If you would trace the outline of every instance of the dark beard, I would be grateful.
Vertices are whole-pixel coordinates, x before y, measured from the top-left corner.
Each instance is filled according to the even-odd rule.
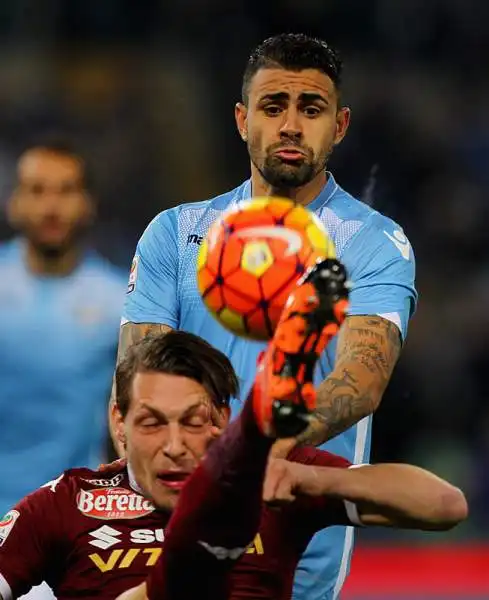
[[[36,243],[35,241],[31,240],[31,242],[36,252],[46,260],[50,262],[59,260],[61,258],[72,248],[73,244],[71,243],[54,246],[40,243]]]
[[[299,163],[293,164],[287,163],[275,156],[267,156],[264,163],[263,168],[259,170],[262,176],[274,189],[281,190],[293,189],[303,186],[311,181],[317,173],[314,164],[305,160]]]
[[[67,235],[65,239],[56,243],[48,243],[40,239],[36,233],[35,229],[31,229],[27,226],[21,230],[23,234],[38,255],[48,262],[56,262],[72,251],[74,247],[79,246],[84,238],[88,229],[87,225],[77,224]]]
[[[301,149],[307,153],[302,161],[294,161],[287,162],[275,155],[274,150],[281,146],[289,146],[293,147],[299,144],[287,143],[283,141],[273,144],[267,148],[265,158],[263,164],[259,166],[258,161],[253,160],[253,156],[259,155],[252,143],[248,144],[248,151],[253,163],[263,178],[273,188],[273,195],[280,195],[286,197],[293,195],[294,191],[299,188],[304,186],[314,179],[321,171],[325,170],[332,148],[327,151],[318,158],[318,160],[314,160],[314,154],[312,149],[302,146]]]

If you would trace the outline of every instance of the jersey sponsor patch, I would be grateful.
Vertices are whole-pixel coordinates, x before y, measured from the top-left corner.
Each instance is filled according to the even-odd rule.
[[[105,550],[121,542],[120,537],[122,535],[121,532],[109,526],[105,525],[94,531],[90,532],[89,536],[91,538],[88,543],[100,549]]]
[[[122,519],[135,519],[149,514],[155,510],[154,505],[142,496],[134,492],[124,488],[101,488],[103,489],[82,490],[77,494],[76,501],[78,510],[83,514],[88,517],[105,520]]]
[[[144,545],[158,542],[163,543],[165,536],[163,528],[149,529],[138,529],[127,532],[122,532],[108,525],[104,525],[89,533],[89,544],[99,548],[105,550],[119,543],[124,542],[128,534],[131,543],[140,545]]]
[[[14,525],[20,514],[17,510],[10,510],[0,521],[0,548],[8,537]]]
[[[139,260],[139,256],[135,255],[132,262],[130,270],[128,285],[127,290],[127,294],[131,293],[135,290],[137,277]]]

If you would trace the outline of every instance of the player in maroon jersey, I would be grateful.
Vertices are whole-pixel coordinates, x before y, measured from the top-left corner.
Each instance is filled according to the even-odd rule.
[[[232,598],[289,598],[293,573],[301,553],[316,530],[337,523],[386,524],[436,529],[449,528],[465,516],[465,500],[458,490],[422,470],[404,465],[378,465],[349,470],[347,461],[316,449],[295,449],[288,458],[297,462],[274,461],[262,491],[268,452],[278,426],[285,433],[284,423],[299,428],[314,399],[308,384],[315,355],[335,332],[321,328],[325,319],[337,325],[330,296],[316,293],[310,288],[288,305],[289,326],[280,327],[258,373],[256,385],[239,418],[228,426],[222,436],[210,445],[219,429],[229,418],[229,398],[237,393],[236,377],[227,358],[198,337],[180,331],[145,340],[134,347],[117,370],[118,409],[120,413],[120,436],[126,446],[129,466],[117,465],[103,473],[80,469],[71,470],[23,500],[0,522],[0,598],[11,600],[45,579],[60,600],[82,595],[86,598],[112,598],[137,585],[128,596],[178,600]],[[263,492],[265,500],[289,502],[278,511],[261,504]],[[296,350],[306,342],[313,342],[302,355]],[[165,531],[171,512],[177,505],[171,527]],[[296,308],[304,317],[294,318],[289,311]],[[147,584],[140,585],[152,571]],[[279,400],[272,411],[272,399]]]
[[[234,600],[247,598],[288,599],[291,595],[294,572],[300,557],[312,537],[319,529],[336,524],[367,524],[440,529],[450,528],[465,516],[466,506],[463,494],[429,473],[407,465],[379,465],[351,471],[349,461],[314,448],[294,449],[287,460],[272,460],[265,476],[269,451],[274,438],[299,433],[308,423],[304,417],[314,408],[315,394],[312,384],[313,367],[328,341],[336,335],[346,307],[343,271],[337,261],[326,261],[317,266],[291,296],[268,350],[260,365],[254,386],[239,418],[227,428],[220,440],[214,444],[184,487],[167,529],[164,553],[145,583],[125,593],[119,600],[187,600],[191,599]],[[266,506],[266,502],[283,505],[279,511]],[[258,544],[250,546],[258,530]]]

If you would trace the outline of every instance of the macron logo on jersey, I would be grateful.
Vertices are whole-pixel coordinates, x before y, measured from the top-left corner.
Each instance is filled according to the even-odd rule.
[[[410,258],[410,245],[408,240],[404,233],[400,230],[395,230],[392,235],[384,230],[384,234],[389,238],[399,251],[404,259],[408,261]]]
[[[187,245],[193,243],[198,244],[196,245],[201,245],[201,244],[203,240],[203,236],[200,236],[196,234],[189,234],[187,238]]]

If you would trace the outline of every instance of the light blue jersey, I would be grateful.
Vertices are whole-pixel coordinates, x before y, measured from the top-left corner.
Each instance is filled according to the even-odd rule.
[[[235,401],[232,412],[236,414],[255,377],[257,356],[265,345],[239,338],[228,332],[209,314],[200,297],[196,282],[196,258],[199,246],[213,221],[226,209],[250,197],[251,183],[247,181],[236,189],[209,201],[182,205],[162,212],[151,222],[138,243],[122,320],[137,323],[159,323],[198,334],[225,353],[231,360],[242,384],[242,398]],[[318,197],[308,206],[322,221],[335,244],[337,256],[344,264],[352,283],[349,315],[381,315],[397,324],[404,338],[416,302],[414,257],[408,240],[398,225],[345,192],[329,173],[328,182]],[[334,527],[318,533],[312,541],[298,567],[294,588],[294,599],[299,600],[323,600],[335,597],[339,593],[348,571],[353,539],[352,528]],[[345,457],[354,463],[368,462],[370,450],[370,416],[326,444],[323,448]],[[336,344],[334,340],[322,356],[316,372],[316,382],[320,383],[333,369]]]
[[[74,272],[65,277],[34,276],[24,264],[24,245],[19,239],[0,245],[0,405],[1,423],[0,446],[0,516],[23,497],[68,468],[79,466],[97,467],[103,455],[107,438],[106,412],[114,366],[120,318],[124,299],[125,277],[96,254],[88,254]]]

